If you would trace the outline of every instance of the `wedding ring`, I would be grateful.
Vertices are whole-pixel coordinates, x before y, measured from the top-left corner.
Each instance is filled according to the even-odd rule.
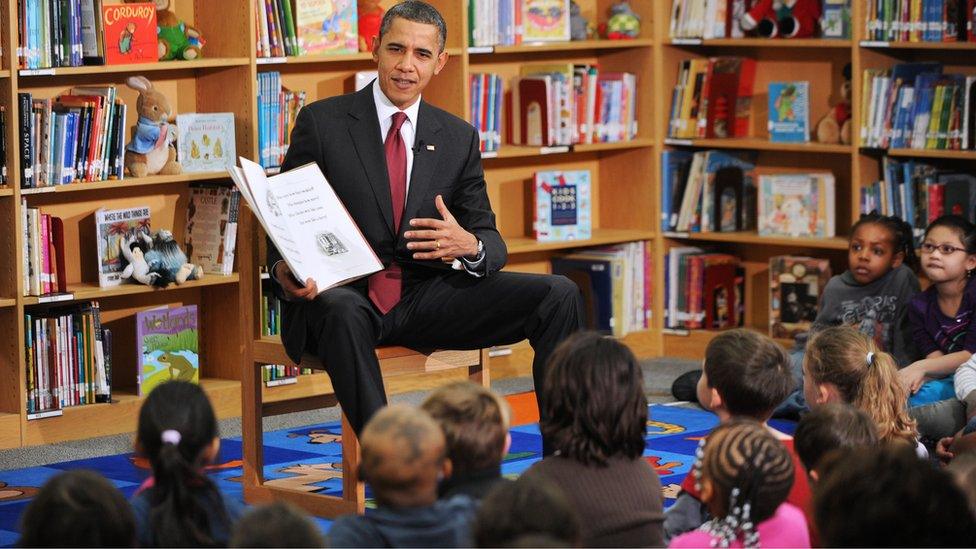
[[[437,250],[439,250],[441,246],[440,245],[439,240],[435,240],[435,245]]]

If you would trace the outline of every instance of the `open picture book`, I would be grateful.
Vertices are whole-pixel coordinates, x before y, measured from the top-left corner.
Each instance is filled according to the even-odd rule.
[[[269,177],[262,166],[240,156],[240,167],[227,168],[231,177],[264,229],[297,279],[303,283],[310,277],[315,281],[320,292],[342,285],[381,270],[383,266],[318,166],[312,163]]]

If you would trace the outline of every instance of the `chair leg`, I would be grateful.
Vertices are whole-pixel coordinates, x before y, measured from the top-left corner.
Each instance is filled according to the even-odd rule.
[[[468,376],[470,381],[481,385],[490,389],[491,385],[490,374],[490,369],[488,365],[489,357],[489,352],[486,348],[479,351],[479,363],[468,367]]]
[[[357,437],[343,412],[341,416],[342,432],[342,458],[343,498],[355,505],[358,513],[363,514],[365,510],[365,484],[359,480],[360,450],[360,445]]]
[[[261,377],[261,368],[257,365],[252,365],[252,372],[249,378],[242,388],[243,399],[242,408],[243,475],[244,488],[260,486],[264,483],[263,468],[263,403]]]

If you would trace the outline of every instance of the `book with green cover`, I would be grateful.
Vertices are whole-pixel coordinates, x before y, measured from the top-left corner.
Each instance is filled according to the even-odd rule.
[[[196,304],[181,307],[152,309],[138,312],[135,314],[139,368],[138,377],[139,395],[144,396],[150,393],[156,386],[167,381],[176,380],[199,383],[198,315]]]

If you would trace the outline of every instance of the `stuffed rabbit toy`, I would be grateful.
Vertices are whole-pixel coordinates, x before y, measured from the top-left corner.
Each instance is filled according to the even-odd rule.
[[[132,129],[132,140],[127,144],[125,154],[125,166],[129,174],[136,178],[154,174],[173,175],[182,173],[182,167],[176,160],[176,149],[172,144],[175,137],[175,127],[167,122],[173,114],[170,104],[164,95],[153,87],[150,81],[142,76],[132,76],[125,81],[129,87],[140,92],[135,106],[139,116],[137,124]]]

